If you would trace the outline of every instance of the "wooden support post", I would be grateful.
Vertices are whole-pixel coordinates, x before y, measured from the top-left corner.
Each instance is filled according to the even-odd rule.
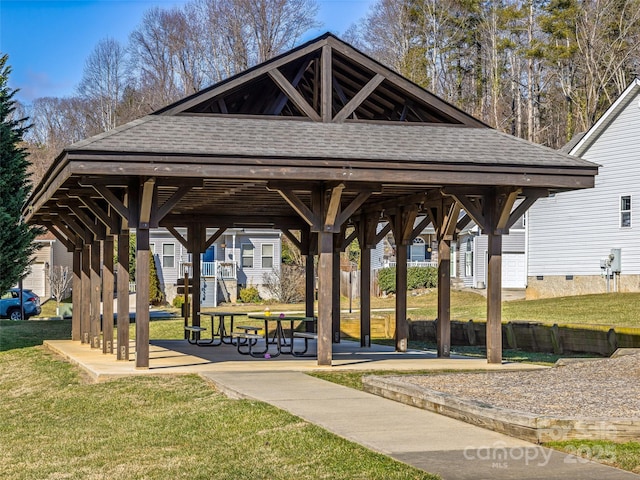
[[[81,338],[81,342],[88,344],[90,343],[90,327],[91,323],[90,319],[91,313],[91,306],[90,302],[91,292],[90,278],[91,266],[91,251],[90,244],[84,242],[82,252],[82,259],[81,288],[82,292],[81,297],[80,320]]]
[[[192,326],[201,326],[200,312],[201,308],[201,260],[200,256],[203,250],[203,247],[206,241],[206,230],[200,224],[196,224],[188,228],[188,240],[192,257]]]
[[[501,280],[502,276],[501,272],[502,254],[502,236],[492,231],[488,231],[488,261],[487,284],[487,323],[486,327],[487,363],[502,363],[502,340],[501,317]]]
[[[317,349],[318,365],[331,365],[332,361],[332,293],[333,249],[333,233],[320,231],[318,235],[319,262],[318,267],[318,338]]]
[[[451,332],[450,313],[451,294],[450,289],[451,280],[450,275],[450,249],[451,251],[450,240],[440,237],[438,240],[438,290],[437,335],[437,353],[438,357],[450,357]]]
[[[82,292],[82,247],[80,243],[73,252],[73,269],[72,292],[72,340],[77,341],[81,341],[81,326]]]
[[[92,349],[100,348],[101,344],[100,338],[101,330],[101,294],[100,265],[101,245],[99,240],[94,240],[91,245],[90,250],[91,259],[90,282],[90,343]]]
[[[361,268],[360,291],[360,343],[361,347],[371,347],[371,282],[371,248],[366,244],[361,250]]]
[[[108,234],[103,242],[102,295],[102,303],[103,307],[102,312],[103,342],[103,353],[108,354],[113,354],[113,349],[114,299],[114,237]]]
[[[149,229],[141,228],[136,229],[136,368],[149,368],[149,292],[150,288],[149,281],[150,266],[149,235]]]
[[[129,230],[122,230],[118,236],[118,254],[117,277],[117,360],[129,360],[129,325],[130,321],[129,314],[130,307],[129,302]]]
[[[408,344],[407,300],[407,258],[408,246],[405,244],[396,244],[396,319],[395,342],[396,351],[401,352],[406,352]]]
[[[314,254],[316,249],[311,247],[313,234],[307,229],[302,231],[301,238],[303,250],[302,252],[305,257],[305,317],[313,317],[315,314],[315,277]],[[314,331],[314,326],[311,322],[306,322],[305,330],[310,333]]]
[[[340,259],[340,250],[334,245],[332,264],[332,283],[333,287],[332,290],[332,339],[333,343],[340,343],[341,331],[341,320],[340,316],[341,312],[340,304],[341,296],[340,288],[341,282]],[[336,239],[340,240],[339,235],[333,235],[334,243]]]

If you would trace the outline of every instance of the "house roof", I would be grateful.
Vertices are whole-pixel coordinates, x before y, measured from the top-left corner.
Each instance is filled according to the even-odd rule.
[[[573,147],[569,152],[572,155],[580,157],[588,150],[599,137],[611,124],[622,110],[623,110],[635,99],[640,95],[640,78],[636,78],[607,110],[600,118]]]

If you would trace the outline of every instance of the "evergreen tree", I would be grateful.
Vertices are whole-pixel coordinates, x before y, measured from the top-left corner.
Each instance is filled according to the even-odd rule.
[[[159,279],[157,272],[155,261],[155,257],[152,253],[149,256],[149,300],[151,304],[155,305],[159,305],[163,303],[164,299],[164,295],[162,291]]]
[[[36,247],[33,241],[40,232],[38,228],[24,224],[21,218],[22,208],[29,194],[31,187],[27,171],[28,163],[26,151],[22,146],[23,136],[28,129],[27,118],[15,119],[16,102],[13,97],[17,91],[9,88],[8,79],[11,69],[7,64],[8,55],[0,53],[0,293],[11,287],[27,274]]]

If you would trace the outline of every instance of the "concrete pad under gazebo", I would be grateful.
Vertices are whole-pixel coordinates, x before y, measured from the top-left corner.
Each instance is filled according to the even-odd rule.
[[[458,231],[473,220],[488,236],[487,362],[502,362],[501,317],[501,238],[538,198],[567,190],[593,187],[597,165],[500,133],[414,84],[328,33],[284,54],[135,121],[65,148],[32,194],[24,212],[27,222],[46,226],[74,255],[72,339],[109,354],[115,349],[118,361],[129,359],[128,317],[128,231],[136,231],[136,367],[150,368],[148,282],[150,228],[166,227],[196,258],[229,227],[267,227],[281,230],[306,256],[306,316],[313,316],[315,261],[318,256],[318,365],[332,365],[333,344],[340,341],[339,291],[335,288],[340,252],[357,237],[362,250],[361,347],[370,347],[370,251],[386,233],[393,233],[397,250],[396,351],[406,351],[408,336],[406,313],[406,261],[408,245],[425,226],[433,223],[438,242],[438,357],[450,356],[450,246]],[[100,305],[102,296],[105,317],[110,317],[116,271],[118,332],[116,343],[109,321],[101,330]],[[195,295],[192,304],[194,325],[199,325],[200,299]],[[200,288],[200,262],[193,262],[194,291]],[[116,266],[112,262],[115,242],[119,245]],[[208,238],[207,228],[217,232]],[[186,238],[177,228],[186,229]]]

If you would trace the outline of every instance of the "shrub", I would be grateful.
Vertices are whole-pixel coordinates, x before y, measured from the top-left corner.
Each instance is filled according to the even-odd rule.
[[[409,267],[407,273],[407,288],[411,290],[419,288],[436,288],[438,276],[437,274],[437,268],[433,267]],[[391,294],[396,292],[396,267],[382,268],[378,272],[378,284],[381,290]]]
[[[185,299],[184,295],[178,295],[173,299],[172,304],[175,308],[181,309],[183,304],[185,303]]]
[[[154,255],[150,253],[149,258],[150,258],[149,263],[150,272],[149,273],[150,277],[149,294],[149,302],[153,305],[160,305],[164,303],[164,294],[162,291],[155,263]]]
[[[420,288],[433,288],[437,286],[437,278],[438,280],[437,268],[433,267],[408,267],[407,280],[409,290]]]
[[[389,267],[378,270],[378,284],[381,290],[387,293],[395,293],[396,289],[396,271],[395,267]]]
[[[248,286],[248,287],[241,289],[239,294],[240,300],[244,303],[259,303],[261,300],[259,293],[256,287],[252,286]]]

